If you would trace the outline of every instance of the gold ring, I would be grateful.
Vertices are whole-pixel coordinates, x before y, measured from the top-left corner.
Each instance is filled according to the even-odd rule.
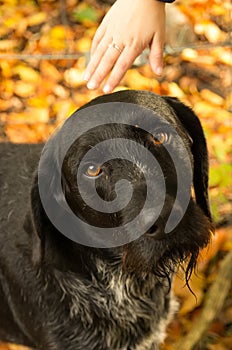
[[[121,53],[122,53],[122,51],[118,45],[114,43],[110,43],[108,46],[108,48],[113,48],[117,50]]]

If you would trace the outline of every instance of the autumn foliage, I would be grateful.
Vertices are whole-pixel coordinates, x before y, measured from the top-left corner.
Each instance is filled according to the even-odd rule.
[[[221,260],[232,248],[232,87],[232,45],[231,41],[232,19],[232,5],[230,0],[179,0],[168,9],[167,28],[167,44],[165,50],[165,69],[162,78],[155,77],[146,61],[146,55],[142,56],[128,72],[117,89],[145,89],[160,94],[176,96],[192,107],[201,120],[207,137],[210,159],[210,195],[213,214],[217,229],[210,246],[202,253],[197,272],[192,278],[190,286],[195,296],[185,287],[180,272],[175,284],[175,291],[181,303],[180,312],[171,326],[164,350],[172,350],[174,344],[190,330],[193,323],[197,321],[209,287],[217,277],[218,269]],[[75,0],[56,1],[50,0],[1,0],[0,12],[0,142],[30,143],[45,142],[58,125],[64,121],[74,110],[103,92],[87,90],[83,77],[93,36],[98,24],[107,10],[107,6],[96,0],[81,1]],[[232,306],[230,295],[227,299],[224,307],[213,323],[197,349],[208,350],[224,350],[232,348]],[[20,346],[0,344],[0,350],[23,350]]]

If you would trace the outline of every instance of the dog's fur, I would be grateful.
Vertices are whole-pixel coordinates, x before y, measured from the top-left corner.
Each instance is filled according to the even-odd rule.
[[[191,158],[193,171],[193,182],[195,197],[191,199],[183,218],[176,228],[169,234],[164,235],[162,226],[159,222],[149,231],[136,240],[121,247],[100,249],[80,245],[68,239],[56,230],[46,215],[41,203],[38,189],[37,178],[33,179],[33,172],[38,162],[42,145],[23,145],[1,144],[0,149],[1,166],[0,171],[1,209],[0,226],[1,243],[0,248],[0,340],[24,344],[39,350],[149,350],[157,349],[159,343],[164,340],[166,326],[178,307],[171,291],[171,282],[173,274],[180,263],[187,262],[186,282],[195,266],[200,249],[208,244],[212,227],[208,198],[208,161],[206,143],[199,120],[190,109],[174,98],[158,96],[149,92],[137,91],[124,91],[99,97],[83,107],[110,102],[127,102],[143,106],[157,113],[175,127],[182,139]],[[78,204],[79,196],[73,183],[75,176],[75,169],[88,148],[105,138],[123,137],[132,139],[148,148],[158,159],[165,177],[168,191],[165,203],[166,212],[162,220],[167,219],[175,194],[172,189],[177,183],[172,161],[165,151],[164,147],[153,145],[149,134],[138,128],[126,126],[122,127],[113,126],[97,128],[90,138],[81,137],[64,160],[62,178],[66,198],[73,211],[81,217],[85,215],[82,206]],[[122,160],[111,163],[111,175],[106,179],[103,175],[96,184],[104,200],[111,200],[114,192],[114,184],[121,176],[132,182],[136,193],[129,208],[121,211],[117,219],[122,224],[127,221],[133,210],[137,211],[142,208],[140,202],[144,194],[144,179],[141,173]],[[93,224],[107,226],[103,217],[91,211],[87,211],[87,217]],[[110,215],[109,222],[116,220]],[[158,178],[155,186],[159,185]]]

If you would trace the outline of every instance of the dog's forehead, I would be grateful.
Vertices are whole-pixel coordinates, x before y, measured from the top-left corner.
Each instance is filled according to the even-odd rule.
[[[97,130],[104,130],[106,125],[111,124],[112,126],[112,131],[117,129],[123,132],[129,129],[125,127],[129,125],[132,126],[139,127],[149,132],[156,129],[158,127],[169,125],[173,126],[174,128],[180,124],[177,117],[171,107],[162,99],[158,99],[152,106],[147,106],[131,103],[117,102],[98,104],[85,109],[81,111],[81,115],[77,110],[78,123],[80,128],[82,128],[84,123],[86,129],[90,131],[96,126],[102,126]]]

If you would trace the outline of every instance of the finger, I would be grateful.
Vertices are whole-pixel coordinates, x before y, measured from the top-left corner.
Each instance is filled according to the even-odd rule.
[[[108,47],[107,50],[98,65],[91,77],[90,81],[87,85],[88,88],[93,89],[98,88],[101,83],[105,78],[112,68],[121,53],[119,50],[114,47]]]
[[[162,75],[163,69],[163,57],[164,41],[165,39],[163,35],[160,36],[156,34],[153,39],[150,50],[149,59],[150,65],[153,71],[156,75]]]
[[[101,60],[108,48],[108,45],[105,40],[101,42],[100,43],[92,56],[88,64],[85,72],[84,79],[87,81],[89,81],[97,68]],[[91,88],[94,89],[94,87]]]
[[[97,30],[96,31],[94,37],[92,41],[90,52],[91,57],[94,53],[96,49],[102,40],[104,36],[106,31],[106,27],[105,27],[104,23],[101,23]]]
[[[139,55],[140,51],[134,47],[125,47],[117,61],[111,73],[109,78],[106,83],[103,89],[104,92],[107,93],[111,92],[119,83],[125,74],[128,69],[130,68],[134,61],[137,56]]]

